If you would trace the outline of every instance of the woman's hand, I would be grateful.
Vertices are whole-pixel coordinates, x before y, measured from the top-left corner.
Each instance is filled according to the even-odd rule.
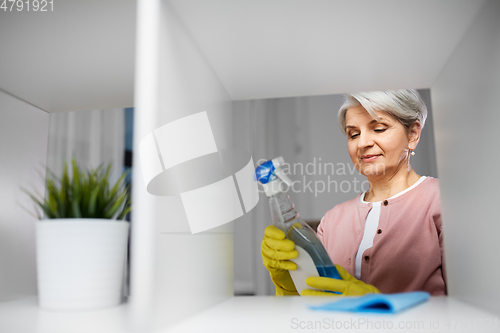
[[[307,289],[302,291],[301,296],[357,296],[364,295],[368,293],[381,293],[375,286],[367,284],[350,275],[345,269],[338,265],[335,265],[342,279],[342,280],[324,277],[310,277],[305,280],[308,286],[321,290],[315,290]],[[341,294],[335,294],[328,291],[337,292]],[[319,291],[324,290],[326,291]]]
[[[285,238],[285,233],[281,230],[272,225],[267,227],[266,228],[264,237],[261,244],[261,249],[263,264],[270,273],[271,278],[276,286],[276,296],[293,295],[298,295],[294,284],[288,271],[298,269],[295,263],[289,260],[297,257],[299,253],[295,249],[295,245],[293,241]]]

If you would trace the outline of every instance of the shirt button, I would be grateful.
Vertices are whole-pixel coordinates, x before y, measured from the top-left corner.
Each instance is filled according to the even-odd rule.
[[[386,200],[385,199],[383,203],[385,207],[386,206],[388,205],[388,201]]]
[[[379,228],[377,231],[378,234],[381,234],[382,232],[381,228],[380,230]]]
[[[369,261],[369,256],[365,256],[364,259],[365,261]]]

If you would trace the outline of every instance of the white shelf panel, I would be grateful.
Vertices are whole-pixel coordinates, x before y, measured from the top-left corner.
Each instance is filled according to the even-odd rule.
[[[321,304],[334,300],[321,297],[288,297],[254,296],[252,297],[234,297],[213,306],[172,326],[160,328],[151,332],[161,333],[166,332],[239,332],[286,332],[309,331],[319,332],[337,330],[331,328],[331,325],[344,325],[343,330],[360,332],[375,331],[385,331],[383,327],[409,332],[498,332],[500,328],[499,316],[468,305],[451,297],[431,297],[429,301],[397,314],[358,314],[338,312],[315,311],[307,309],[308,305]],[[74,312],[52,312],[39,310],[36,298],[27,298],[15,301],[0,303],[0,331],[12,333],[23,332],[52,333],[62,332],[66,333],[81,332],[105,333],[132,332],[133,328],[130,318],[130,310],[127,304],[121,306],[94,311]],[[307,329],[307,325],[317,325],[314,329]],[[404,326],[399,329],[399,324]]]

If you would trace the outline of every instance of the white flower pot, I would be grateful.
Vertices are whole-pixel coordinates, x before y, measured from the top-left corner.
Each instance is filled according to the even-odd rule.
[[[129,222],[120,220],[98,219],[50,219],[37,221],[37,267],[39,304],[42,309],[63,310],[93,309],[118,305],[122,298],[122,291],[129,227]]]

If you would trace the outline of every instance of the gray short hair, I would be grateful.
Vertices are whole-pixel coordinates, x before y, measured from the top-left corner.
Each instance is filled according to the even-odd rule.
[[[419,94],[416,90],[410,90],[378,91],[347,94],[345,102],[341,107],[338,113],[338,118],[339,124],[345,135],[346,131],[346,113],[349,108],[361,105],[373,118],[378,119],[375,110],[386,112],[397,119],[405,128],[407,133],[412,123],[419,121],[422,129],[423,128],[427,117],[427,108]]]

